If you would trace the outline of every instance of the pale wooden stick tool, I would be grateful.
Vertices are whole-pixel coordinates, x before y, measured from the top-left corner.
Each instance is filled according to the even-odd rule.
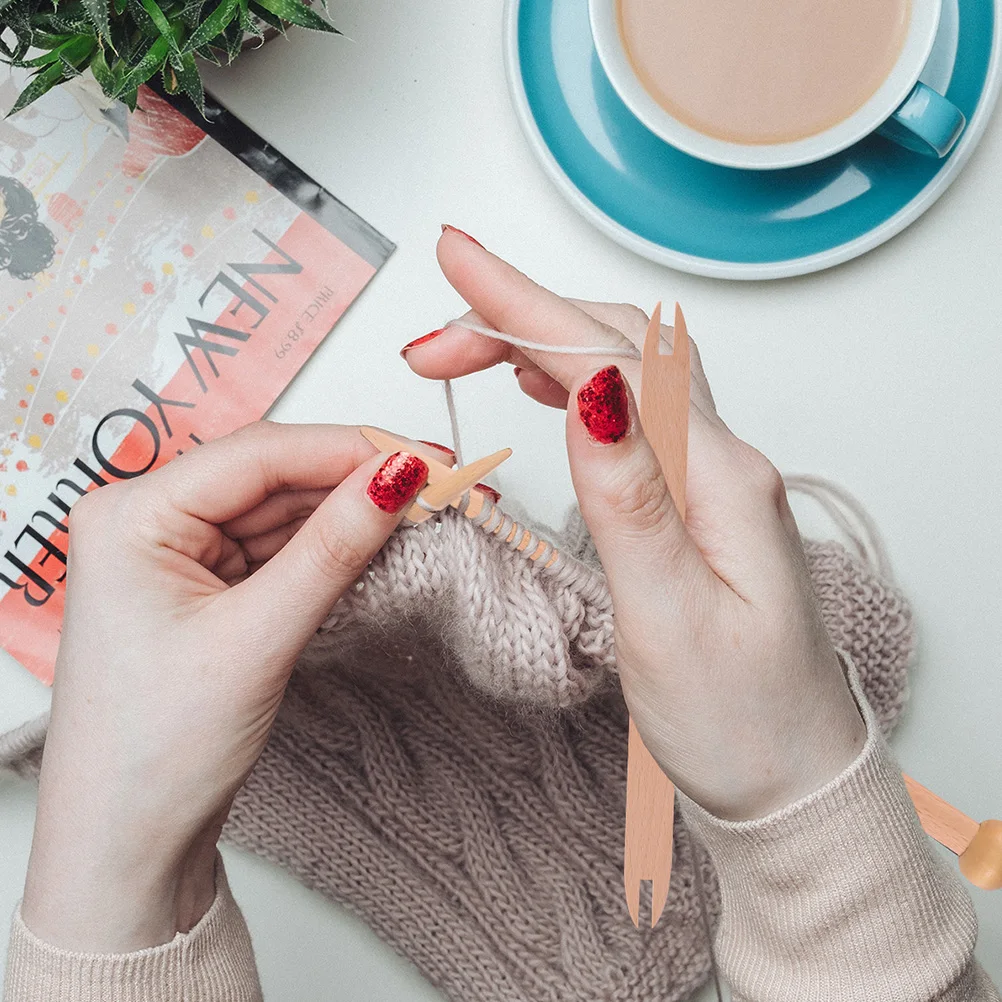
[[[674,808],[674,787],[646,748],[631,717],[629,728],[624,861],[624,881],[628,910],[635,925],[639,927],[640,885],[643,880],[652,881],[651,926],[657,925],[667,900],[672,864]],[[671,354],[663,353],[661,330],[661,306],[659,302],[650,320],[643,348],[640,407],[641,424],[663,471],[671,497],[684,521],[690,386],[689,342],[684,317],[677,303]]]
[[[905,784],[925,832],[958,856],[960,872],[974,885],[985,890],[1002,890],[1002,821],[990,820],[978,823],[905,774]]]
[[[512,454],[507,448],[457,470],[441,462],[441,453],[432,447],[367,426],[360,433],[381,451],[392,452],[402,449],[421,456],[429,466],[428,484],[405,514],[412,522],[419,523],[450,506],[545,569],[555,569],[562,555],[551,545],[517,524],[475,485]],[[638,926],[640,881],[648,879],[653,882],[652,925],[656,924],[666,902],[671,870],[675,791],[646,749],[630,720],[624,877],[630,915]],[[676,306],[675,332],[680,332],[678,356],[661,354],[660,303],[647,330],[642,371],[641,419],[664,472],[670,490],[684,519],[688,416],[689,343],[682,311]],[[958,855],[961,873],[974,885],[986,890],[1002,889],[1002,821],[988,820],[980,824],[906,775],[905,783],[925,833]],[[678,439],[678,428],[683,427],[685,438],[673,452],[664,451],[664,442]],[[685,401],[685,414],[666,414],[663,400],[679,410]],[[662,399],[652,415],[651,400]]]
[[[512,454],[511,448],[502,450],[457,470],[444,464],[439,451],[422,443],[392,435],[380,429],[363,427],[360,434],[381,451],[392,452],[402,449],[418,455],[427,462],[429,469],[428,483],[404,515],[414,524],[425,521],[446,507],[453,507],[487,533],[498,537],[510,547],[547,570],[555,572],[571,565],[580,566],[574,558],[561,554],[554,545],[521,525],[508,515],[486,494],[475,485]],[[595,577],[595,573],[582,568],[585,574]]]

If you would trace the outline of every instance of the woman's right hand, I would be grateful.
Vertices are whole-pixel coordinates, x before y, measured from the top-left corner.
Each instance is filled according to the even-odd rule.
[[[515,363],[521,389],[544,404],[567,407],[567,444],[575,491],[609,580],[615,614],[617,661],[629,709],[650,751],[681,790],[716,816],[734,820],[762,817],[825,785],[859,755],[866,730],[816,606],[803,548],[779,473],[762,454],[733,435],[719,417],[694,346],[691,401],[686,523],[682,523],[638,418],[634,389],[639,389],[640,362],[618,359],[614,367],[597,355],[564,355],[518,349],[455,326],[404,351],[414,371],[431,378],[452,378],[503,362]],[[473,319],[529,341],[546,344],[641,344],[649,319],[636,307],[571,302],[546,291],[457,230],[446,229],[437,250],[446,277],[471,307]]]

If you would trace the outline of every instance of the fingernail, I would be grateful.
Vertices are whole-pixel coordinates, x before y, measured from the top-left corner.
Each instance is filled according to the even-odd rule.
[[[451,462],[454,462],[455,455],[454,450],[442,444],[426,440],[418,440],[423,444],[439,450],[448,455]]]
[[[518,377],[522,370],[522,368],[517,366],[515,367],[514,368],[514,374],[516,378]]]
[[[496,505],[501,499],[502,495],[495,489],[483,483],[479,483],[475,485],[475,489],[487,494]]]
[[[400,354],[402,357],[408,350],[427,343],[442,334],[448,328],[441,328],[420,337],[407,344],[401,349]]]
[[[603,444],[618,442],[626,435],[629,427],[629,406],[625,381],[618,367],[612,364],[598,372],[578,390],[577,401],[580,417],[589,435],[593,440]]]
[[[397,515],[414,497],[428,478],[429,468],[420,457],[406,452],[397,452],[388,458],[374,475],[367,488],[367,495],[376,506],[385,512]]]
[[[461,236],[474,244],[478,247],[485,250],[484,246],[477,240],[464,231],[449,224],[442,224],[442,233],[450,232]]]

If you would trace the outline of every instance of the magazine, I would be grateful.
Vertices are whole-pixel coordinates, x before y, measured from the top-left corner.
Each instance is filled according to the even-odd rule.
[[[0,644],[39,678],[51,683],[64,602],[68,513],[76,499],[97,486],[142,475],[190,449],[262,417],[394,249],[391,243],[222,108],[208,101],[205,119],[181,101],[144,87],[135,113],[107,102],[94,82],[82,77],[54,90],[13,118],[0,121]],[[11,107],[24,82],[18,71],[0,68],[0,114]]]

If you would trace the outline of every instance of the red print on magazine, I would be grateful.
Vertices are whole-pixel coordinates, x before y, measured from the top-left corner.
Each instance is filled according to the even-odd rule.
[[[130,116],[80,77],[0,125],[0,643],[44,682],[51,681],[63,609],[68,515],[75,500],[96,486],[141,475],[194,447],[263,415],[393,250],[391,244],[222,109],[209,105],[206,119],[190,118],[152,90],[141,91],[139,109]],[[0,81],[0,114],[15,101],[21,81],[4,69]]]

